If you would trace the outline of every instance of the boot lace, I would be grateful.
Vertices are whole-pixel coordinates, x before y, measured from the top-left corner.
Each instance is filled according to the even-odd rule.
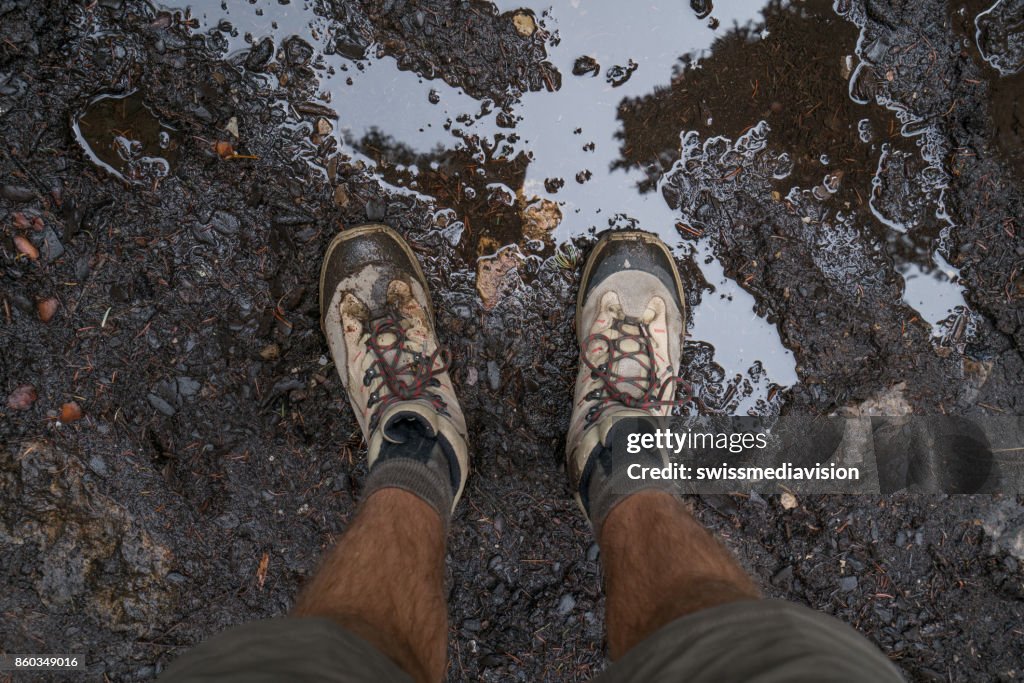
[[[608,330],[592,334],[585,339],[581,355],[584,363],[590,370],[592,379],[601,380],[601,386],[588,393],[586,399],[597,402],[587,411],[586,424],[590,425],[597,421],[610,405],[620,405],[643,410],[679,404],[670,394],[675,380],[681,379],[671,375],[663,381],[658,377],[654,346],[648,324],[637,318],[625,316],[612,323],[611,328],[618,334],[613,337],[606,334]],[[626,375],[618,371],[624,360],[634,360],[640,367],[640,374]],[[608,351],[603,363],[595,364],[591,359],[592,351],[600,351],[602,346]]]
[[[406,331],[395,314],[390,313],[370,323],[370,335],[366,346],[374,358],[363,378],[364,385],[369,386],[379,378],[382,383],[370,394],[367,404],[368,409],[376,405],[370,424],[371,431],[377,427],[380,416],[388,406],[401,401],[416,400],[427,400],[435,410],[444,415],[448,415],[447,404],[438,393],[430,390],[442,385],[438,376],[449,370],[450,356],[447,350],[439,347],[428,355],[410,347]]]

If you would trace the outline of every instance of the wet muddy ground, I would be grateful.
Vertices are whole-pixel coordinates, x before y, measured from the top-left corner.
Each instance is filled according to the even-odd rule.
[[[605,667],[599,551],[569,497],[560,462],[576,358],[572,317],[579,262],[598,230],[636,225],[658,233],[673,247],[690,294],[685,369],[694,396],[680,410],[764,414],[865,410],[1020,415],[1024,398],[1024,249],[1023,10],[1019,2],[763,2],[674,4],[571,3],[208,1],[166,7],[112,0],[38,3],[0,0],[0,550],[0,645],[6,653],[86,652],[90,680],[148,680],[187,647],[230,624],[286,613],[298,588],[352,516],[364,473],[361,441],[318,329],[315,274],[324,247],[335,231],[373,219],[405,233],[423,260],[474,442],[474,474],[453,522],[449,556],[451,680],[582,680]],[[917,681],[1019,680],[1024,673],[1024,498],[1011,496],[806,497],[794,508],[743,492],[692,499],[696,515],[720,534],[771,594],[799,601],[849,620]]]

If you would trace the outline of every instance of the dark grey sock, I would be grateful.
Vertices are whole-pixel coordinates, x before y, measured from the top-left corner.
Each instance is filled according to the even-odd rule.
[[[646,467],[663,467],[665,463],[660,452],[655,449],[645,449],[636,454],[629,454],[625,448],[625,436],[629,433],[643,433],[652,432],[657,428],[653,422],[642,419],[625,419],[620,421],[608,432],[607,445],[599,444],[591,454],[580,479],[580,493],[582,502],[592,524],[596,537],[600,540],[600,529],[611,510],[632,494],[646,490],[660,490],[675,492],[675,486],[671,480],[633,479],[628,476],[629,465],[636,464]]]
[[[437,511],[446,524],[450,516],[455,492],[459,481],[458,465],[449,445],[443,436],[433,433],[429,425],[415,413],[399,413],[384,426],[386,438],[366,480],[363,493],[364,499],[374,492],[384,488],[397,488],[405,490],[419,497]]]

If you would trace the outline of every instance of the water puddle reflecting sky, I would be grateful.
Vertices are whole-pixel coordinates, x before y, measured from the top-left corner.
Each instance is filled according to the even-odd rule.
[[[649,177],[636,166],[622,168],[620,105],[626,98],[640,98],[669,83],[687,55],[695,64],[718,37],[738,26],[759,25],[763,1],[718,3],[710,17],[698,18],[687,1],[649,2],[638,4],[573,1],[529,5],[539,30],[546,31],[548,59],[563,76],[559,90],[524,93],[504,112],[438,80],[426,80],[410,71],[399,70],[393,57],[376,58],[373,45],[358,62],[334,52],[336,26],[330,7],[313,2],[199,0],[188,4],[202,31],[219,31],[227,40],[229,53],[249,48],[269,36],[278,49],[289,36],[300,35],[317,49],[313,64],[320,80],[317,98],[339,114],[334,131],[344,151],[382,169],[383,179],[400,190],[434,196],[420,164],[435,166],[446,151],[459,150],[480,161],[476,186],[524,205],[537,198],[557,203],[562,216],[546,247],[610,226],[634,226],[658,233],[681,256],[690,256],[713,288],[693,311],[690,339],[714,346],[714,360],[730,377],[745,374],[758,361],[768,379],[735,409],[740,413],[766,394],[771,383],[786,386],[798,382],[793,354],[781,344],[776,327],[754,313],[755,299],[724,274],[705,240],[683,242],[676,226],[680,215],[665,202],[659,185],[642,194],[637,187]],[[906,281],[904,300],[936,327],[964,304],[953,268],[935,258],[927,262],[897,264]],[[521,235],[501,235],[486,247],[470,245],[463,253],[485,255],[510,242],[526,242]],[[506,160],[524,159],[525,169],[504,167],[506,173],[489,175],[489,162],[499,155]],[[876,183],[872,211],[886,211],[887,188]],[[498,0],[499,12],[516,12],[525,4]],[[388,145],[402,149],[401,159],[388,158]],[[483,219],[487,216],[456,215],[456,220]],[[754,29],[751,40],[763,37]]]

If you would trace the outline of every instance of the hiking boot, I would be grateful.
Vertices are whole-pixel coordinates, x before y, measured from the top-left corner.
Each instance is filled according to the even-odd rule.
[[[599,458],[605,466],[604,476],[611,477],[609,432],[618,418],[668,416],[674,404],[685,324],[685,302],[681,281],[672,256],[665,244],[653,234],[637,231],[620,231],[607,233],[593,248],[584,267],[577,303],[576,328],[580,352],[580,365],[575,386],[573,410],[566,445],[567,471],[578,501],[593,521],[587,484]]]
[[[328,246],[321,271],[319,291],[322,327],[336,368],[368,446],[370,481],[374,479],[379,459],[402,464],[395,480],[383,485],[409,489],[440,509],[442,497],[453,509],[465,485],[469,467],[465,421],[450,380],[448,351],[438,345],[427,281],[411,248],[397,232],[384,225],[370,224],[339,233]],[[451,492],[421,491],[424,485],[405,465],[415,460],[428,467],[430,476],[449,481]],[[439,510],[444,517],[451,510]]]

